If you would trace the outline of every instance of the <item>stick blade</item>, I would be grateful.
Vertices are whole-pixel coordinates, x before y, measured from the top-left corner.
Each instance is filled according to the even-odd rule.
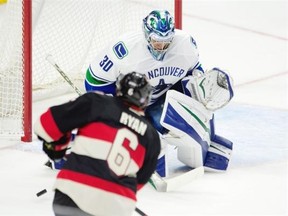
[[[155,189],[160,192],[166,192],[167,190],[167,184],[161,176],[156,172],[154,172],[151,177],[149,181],[154,188]]]
[[[175,177],[166,179],[163,181],[165,181],[167,186],[166,188],[166,192],[173,191],[174,191],[185,185],[186,185],[199,178],[203,176],[204,174],[204,167],[202,166],[200,167],[198,167],[187,172],[179,175]]]
[[[165,192],[174,191],[182,187],[183,186],[188,184],[204,175],[204,167],[202,166],[191,170],[187,172],[174,177],[168,178],[163,178],[156,173],[156,172],[151,176],[150,181],[149,181],[156,190],[160,192]]]

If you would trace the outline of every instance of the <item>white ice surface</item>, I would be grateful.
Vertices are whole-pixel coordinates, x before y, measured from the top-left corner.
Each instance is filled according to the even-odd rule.
[[[234,141],[234,148],[229,170],[225,173],[206,173],[203,177],[180,188],[176,192],[162,193],[156,192],[148,184],[138,194],[138,207],[150,216],[185,215],[288,215],[288,201],[287,197],[288,189],[287,179],[288,175],[288,146],[287,142],[288,116],[288,90],[287,86],[288,64],[288,1],[231,1],[209,0],[202,1],[184,0],[183,7],[184,16],[183,29],[191,33],[197,42],[200,52],[200,59],[204,68],[211,68],[215,66],[228,70],[234,78],[235,86],[235,96],[231,104],[223,109],[216,112],[216,133]],[[49,216],[53,215],[51,206],[53,195],[51,190],[56,173],[43,166],[46,156],[42,153],[40,145],[35,141],[29,144],[10,140],[0,139],[0,215],[34,216]],[[76,96],[75,94],[33,103],[33,119],[37,118],[48,106],[64,102]],[[171,157],[170,166],[176,169],[186,169],[175,158]],[[38,198],[35,194],[46,187],[49,192]],[[0,4],[0,22],[4,6]],[[168,152],[173,156],[173,149]]]

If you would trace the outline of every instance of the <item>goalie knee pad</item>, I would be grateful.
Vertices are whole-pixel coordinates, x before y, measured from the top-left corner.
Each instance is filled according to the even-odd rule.
[[[213,140],[211,140],[211,143],[206,156],[204,164],[205,171],[215,171],[213,172],[222,171],[226,171],[230,160],[233,147],[233,143],[229,140],[224,138],[217,135],[214,135]]]

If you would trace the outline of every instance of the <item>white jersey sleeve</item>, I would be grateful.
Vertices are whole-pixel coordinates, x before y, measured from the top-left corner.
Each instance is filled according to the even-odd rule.
[[[119,64],[117,64],[117,59],[113,51],[114,48],[110,45],[109,45],[101,51],[98,54],[93,60],[90,64],[88,69],[90,73],[93,78],[104,82],[114,82],[119,74]]]

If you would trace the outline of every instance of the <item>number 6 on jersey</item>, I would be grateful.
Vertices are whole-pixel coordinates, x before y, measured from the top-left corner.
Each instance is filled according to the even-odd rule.
[[[126,146],[129,142],[128,147],[132,149],[131,150],[135,151],[138,145],[138,141],[137,137],[134,133],[129,130],[125,128],[121,128],[123,129],[118,130],[109,154],[107,159],[110,169],[114,172],[119,176],[129,172],[132,168],[130,165],[131,159],[129,151]]]

